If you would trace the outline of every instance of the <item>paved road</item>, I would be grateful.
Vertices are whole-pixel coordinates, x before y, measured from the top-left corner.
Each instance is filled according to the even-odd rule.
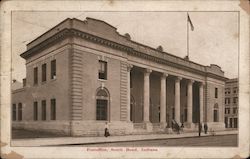
[[[153,140],[141,141],[125,142],[109,143],[97,144],[79,145],[75,145],[73,146],[78,146],[99,147],[142,147],[147,146],[151,147],[156,146],[164,146],[162,147],[169,146],[216,146],[217,147],[224,146],[222,147],[227,146],[233,147],[237,146],[237,142],[238,138],[237,135],[220,135],[216,136],[212,136],[194,137],[185,138],[173,139],[169,139]]]

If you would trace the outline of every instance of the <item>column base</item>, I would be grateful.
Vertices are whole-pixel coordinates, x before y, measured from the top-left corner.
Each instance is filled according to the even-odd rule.
[[[161,129],[165,130],[167,126],[167,123],[165,122],[161,122],[160,125]]]
[[[152,132],[153,130],[153,124],[150,122],[144,122],[146,129],[147,132]]]
[[[184,124],[184,128],[190,129],[194,129],[195,128],[195,124],[193,123],[185,122]]]

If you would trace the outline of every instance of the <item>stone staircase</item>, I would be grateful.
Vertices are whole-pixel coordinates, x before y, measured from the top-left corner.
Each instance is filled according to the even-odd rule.
[[[134,129],[133,134],[148,134],[147,130],[146,129],[146,124],[144,123],[133,123],[133,127]]]
[[[164,132],[164,129],[166,129],[161,127],[161,123],[152,123],[153,131],[154,132],[158,133],[163,132]]]

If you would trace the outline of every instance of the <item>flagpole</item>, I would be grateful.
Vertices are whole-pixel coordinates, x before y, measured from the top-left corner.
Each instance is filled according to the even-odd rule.
[[[187,56],[189,59],[189,30],[188,17],[188,11],[187,13]]]

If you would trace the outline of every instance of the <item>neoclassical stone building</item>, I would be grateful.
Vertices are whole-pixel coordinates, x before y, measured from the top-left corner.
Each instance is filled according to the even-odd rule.
[[[208,124],[209,129],[220,130],[225,129],[224,118],[224,94],[225,80],[224,73],[219,66],[213,64],[206,66],[189,61],[188,58],[181,58],[163,51],[162,46],[155,49],[133,41],[128,34],[120,35],[114,27],[101,20],[87,18],[83,21],[76,19],[67,19],[57,25],[28,44],[27,50],[20,56],[26,60],[26,77],[23,88],[12,91],[12,109],[13,127],[70,134],[74,136],[103,135],[105,123],[108,123],[111,134],[127,134],[163,132],[171,128],[172,120],[184,125],[186,130],[195,130],[199,122]]]

